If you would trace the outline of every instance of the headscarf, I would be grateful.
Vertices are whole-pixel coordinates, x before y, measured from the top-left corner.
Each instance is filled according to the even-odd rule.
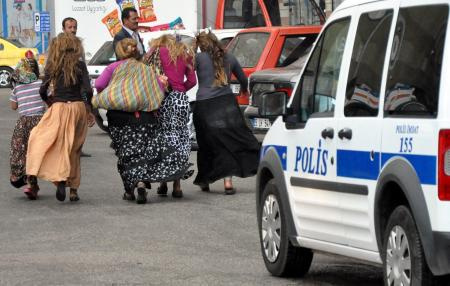
[[[25,59],[21,59],[17,66],[12,75],[12,78],[16,83],[21,84],[28,84],[33,82],[37,80],[37,76],[34,71],[33,73],[35,62],[31,60],[24,58]]]

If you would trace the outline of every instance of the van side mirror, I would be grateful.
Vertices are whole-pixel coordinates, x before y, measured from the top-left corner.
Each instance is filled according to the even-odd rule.
[[[260,116],[265,117],[275,117],[286,114],[287,94],[284,92],[274,91],[276,92],[266,92],[261,95],[261,104],[258,110]]]
[[[4,45],[2,44],[0,44],[0,51],[4,50]]]

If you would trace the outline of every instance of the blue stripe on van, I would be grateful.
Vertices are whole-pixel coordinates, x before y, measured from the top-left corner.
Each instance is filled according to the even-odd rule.
[[[366,151],[341,150],[337,150],[337,176],[340,177],[375,180],[378,178],[380,170],[378,163],[380,159],[380,152],[375,152],[373,161],[370,160],[370,152]],[[436,156],[393,153],[381,153],[381,166],[384,166],[388,160],[394,157],[401,157],[407,160],[412,165],[416,172],[422,184],[436,185]]]
[[[346,177],[364,179],[377,180],[379,173],[379,163],[380,153],[375,151],[374,155],[374,159],[370,161],[370,152],[363,151],[341,150],[337,150],[337,176],[342,177]]]
[[[274,148],[276,151],[281,162],[283,170],[286,171],[287,169],[287,146],[273,145],[264,145],[266,146],[262,146],[261,153],[261,160],[266,153],[269,148]]]
[[[436,185],[436,156],[424,155],[403,154],[387,153],[382,153],[382,167],[390,159],[397,156],[402,157],[408,161],[412,165],[416,172],[418,176],[421,183],[423,184]]]

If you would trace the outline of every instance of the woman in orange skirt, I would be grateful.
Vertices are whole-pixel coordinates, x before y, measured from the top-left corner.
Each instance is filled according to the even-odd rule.
[[[92,97],[92,91],[86,65],[82,60],[82,45],[80,40],[74,35],[67,33],[61,33],[51,41],[43,83],[40,89],[40,94],[43,100],[50,106],[37,126],[31,132],[28,145],[26,171],[30,186],[36,184],[36,177],[52,182],[57,185],[56,198],[60,201],[64,201],[66,196],[66,187],[70,187],[70,201],[78,201],[79,197],[77,191],[80,184],[80,156],[87,132],[87,127],[94,125],[94,117],[91,112],[90,102]]]

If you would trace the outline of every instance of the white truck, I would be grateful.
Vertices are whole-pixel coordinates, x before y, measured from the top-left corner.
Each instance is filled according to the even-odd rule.
[[[74,17],[78,22],[78,29],[77,34],[83,41],[87,61],[91,58],[106,41],[112,40],[113,36],[110,30],[114,32],[121,25],[120,16],[122,7],[133,6],[143,15],[141,8],[144,2],[150,4],[152,16],[145,19],[150,22],[139,24],[149,30],[157,30],[170,28],[170,23],[174,23],[177,19],[181,19],[186,30],[194,31],[201,27],[202,12],[203,6],[196,0],[155,0],[151,1],[137,0],[120,1],[112,0],[48,0],[47,4],[47,8],[51,13],[51,28],[52,26],[51,38],[62,31],[62,22],[65,17]],[[219,0],[208,1],[208,7],[214,4]],[[207,23],[213,26],[213,22]],[[217,4],[211,7],[217,7]]]

